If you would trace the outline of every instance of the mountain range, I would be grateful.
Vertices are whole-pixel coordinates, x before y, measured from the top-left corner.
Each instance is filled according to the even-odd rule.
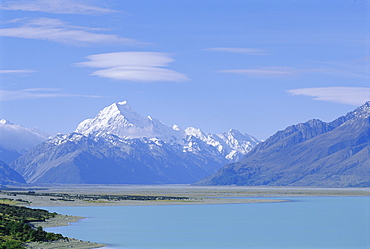
[[[259,185],[282,186],[313,186],[336,187],[370,187],[370,101],[332,122],[324,122],[316,119],[290,126],[283,130],[276,133],[265,141],[259,144],[243,158],[237,162],[229,164],[222,168],[215,174],[204,179],[197,184],[204,185],[243,185],[252,186]]]
[[[370,187],[370,101],[332,122],[326,122],[316,119],[290,126],[276,133],[262,143],[250,135],[233,130],[220,134],[207,134],[198,129],[191,127],[183,129],[175,125],[167,126],[155,118],[141,116],[124,101],[110,105],[99,112],[94,118],[85,120],[79,124],[74,132],[67,134],[59,134],[53,137],[40,131],[13,124],[5,120],[0,120],[0,161],[0,174],[2,183],[74,183],[135,184],[195,183],[201,185],[237,185],[254,186],[258,185],[279,186],[363,187]]]
[[[123,101],[109,106],[100,111],[96,117],[81,122],[75,131],[69,134],[60,134],[37,145],[11,163],[11,167],[21,174],[28,183],[96,183],[127,184],[192,183],[216,172],[219,168],[228,163],[237,161],[253,148],[259,141],[255,138],[247,134],[243,134],[236,130],[231,130],[222,134],[205,134],[201,130],[191,127],[184,130],[175,125],[171,127],[167,126],[155,118],[141,116],[129,106],[127,102]]]
[[[14,170],[8,165],[2,161],[0,161],[0,184],[3,185],[15,184],[26,183],[23,177],[18,173]]]

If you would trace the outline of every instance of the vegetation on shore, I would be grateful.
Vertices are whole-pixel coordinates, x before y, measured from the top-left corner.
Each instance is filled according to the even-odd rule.
[[[0,191],[1,192],[5,193],[9,196],[26,195],[33,196],[37,196],[50,197],[50,201],[70,201],[81,200],[89,202],[120,201],[125,200],[148,201],[186,201],[192,199],[188,197],[170,196],[164,196],[132,195],[116,195],[94,194],[77,194],[55,193],[41,193],[32,191],[24,192],[13,192],[15,191],[8,192],[4,191]],[[24,200],[18,199],[22,201]]]
[[[44,221],[57,215],[56,213],[51,213],[45,210],[39,209],[33,209],[25,207],[20,206],[16,206],[5,204],[0,204],[0,249],[17,249],[26,248],[22,245],[27,242],[50,241],[65,239],[61,234],[49,233],[43,230],[41,226],[34,228],[28,223],[34,221]]]

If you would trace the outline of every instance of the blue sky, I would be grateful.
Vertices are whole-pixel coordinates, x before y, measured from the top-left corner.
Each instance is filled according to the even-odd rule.
[[[0,51],[1,55],[0,74],[0,117],[21,125],[38,128],[45,131],[67,133],[73,131],[82,120],[94,117],[99,110],[113,103],[125,100],[140,114],[153,116],[168,125],[176,124],[183,128],[190,126],[197,127],[208,133],[219,133],[234,128],[263,140],[285,127],[314,118],[330,121],[352,110],[370,99],[370,2],[363,0],[289,1],[261,0],[143,0],[139,1],[111,0],[106,1],[70,0],[3,0],[1,4]]]

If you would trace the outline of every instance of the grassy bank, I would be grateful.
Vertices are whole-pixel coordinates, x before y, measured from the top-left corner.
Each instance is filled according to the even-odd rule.
[[[67,238],[60,234],[45,232],[42,227],[45,227],[67,225],[71,222],[76,222],[83,217],[66,216],[48,212],[48,211],[41,209],[33,209],[21,206],[18,206],[0,203],[0,249],[29,249],[36,248],[40,249],[57,248],[76,248],[81,249],[102,247],[106,245],[96,243],[86,242],[75,239]]]
[[[45,220],[56,216],[56,213],[51,213],[45,210],[39,209],[33,209],[25,207],[6,204],[0,204],[0,247],[5,249],[16,248],[26,248],[23,244],[27,242],[52,241],[60,240],[66,238],[59,234],[45,232],[41,226],[36,228],[29,223],[35,221],[41,222]]]

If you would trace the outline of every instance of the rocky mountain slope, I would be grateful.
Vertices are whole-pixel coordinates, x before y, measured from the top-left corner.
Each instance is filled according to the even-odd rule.
[[[1,161],[0,162],[0,184],[3,185],[14,184],[25,183],[25,181],[21,175],[11,168],[5,163]]]
[[[183,130],[176,126],[169,127],[152,117],[142,117],[125,102],[119,102],[105,108],[94,118],[86,120],[79,124],[75,132],[65,135],[59,135],[35,147],[12,163],[12,167],[18,172],[30,183],[120,183],[143,184],[170,183],[192,183],[214,172],[225,164],[236,160],[252,149],[259,141],[248,135],[232,130],[223,134],[206,134],[196,128],[188,128]]]
[[[349,187],[354,186],[370,186],[370,102],[367,103],[344,116],[328,123],[317,120],[313,120],[288,127],[284,130],[278,132],[264,142],[259,144],[242,159],[238,162],[226,165],[215,174],[199,182],[204,185],[227,185],[231,184],[242,185],[301,186]]]

